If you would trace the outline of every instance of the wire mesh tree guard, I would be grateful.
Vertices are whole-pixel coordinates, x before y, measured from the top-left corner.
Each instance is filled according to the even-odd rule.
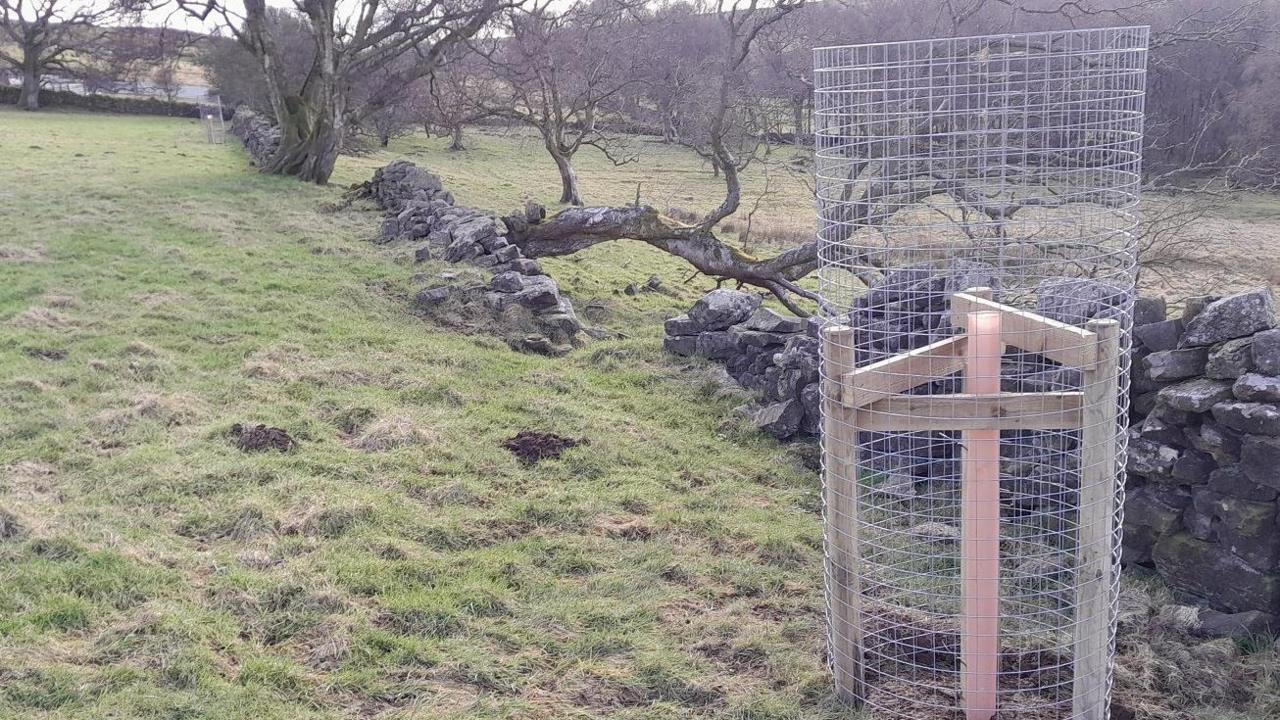
[[[199,98],[198,105],[201,124],[208,144],[225,144],[226,129],[221,100],[219,95],[213,94],[207,94]]]
[[[1128,27],[942,39],[823,48],[815,50],[815,124],[821,251],[823,448],[829,654],[838,694],[887,718],[1106,719],[1109,706],[1118,588],[1130,318],[1134,296],[1147,27]]]

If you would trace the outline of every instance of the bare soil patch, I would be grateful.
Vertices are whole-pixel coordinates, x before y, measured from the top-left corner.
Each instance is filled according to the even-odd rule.
[[[292,451],[296,447],[296,443],[283,429],[262,424],[247,428],[238,423],[233,425],[230,432],[231,436],[235,438],[237,447],[244,452],[252,452],[277,450],[283,453]]]
[[[576,439],[559,435],[554,433],[546,433],[530,430],[522,430],[513,437],[503,441],[502,446],[516,456],[524,464],[534,464],[545,459],[555,459],[560,457],[565,450],[581,445],[585,445],[589,442],[587,438]]]

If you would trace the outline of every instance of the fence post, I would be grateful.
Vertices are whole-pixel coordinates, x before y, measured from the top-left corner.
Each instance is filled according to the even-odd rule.
[[[858,486],[857,431],[853,421],[854,415],[843,403],[843,376],[855,368],[853,328],[834,324],[821,332],[823,419],[821,445],[825,477],[824,514],[829,651],[837,694],[844,701],[857,705],[863,697],[863,630],[861,622],[861,595],[859,583],[858,519],[856,515]]]
[[[1083,400],[1076,570],[1078,591],[1073,642],[1073,717],[1082,720],[1104,720],[1107,716],[1107,685],[1112,627],[1112,585],[1114,581],[1113,537],[1117,495],[1116,456],[1120,324],[1112,319],[1090,321],[1085,328],[1096,334],[1097,363],[1083,370]]]

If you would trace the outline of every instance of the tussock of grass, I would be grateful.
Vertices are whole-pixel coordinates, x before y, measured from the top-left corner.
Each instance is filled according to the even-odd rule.
[[[27,263],[42,262],[47,259],[42,247],[36,246],[25,247],[5,244],[0,246],[0,263],[12,263],[16,264]]]
[[[38,307],[33,307],[22,312],[11,321],[12,325],[19,328],[35,330],[60,330],[68,327],[73,324],[73,320],[68,316],[53,309]]]
[[[109,434],[120,434],[139,420],[150,420],[167,427],[187,424],[199,416],[201,412],[201,403],[199,399],[184,395],[166,396],[149,393],[142,393],[132,400],[127,407],[104,410],[93,417],[90,423],[98,429]]]
[[[437,436],[432,431],[417,426],[412,419],[404,416],[397,416],[377,420],[368,425],[359,435],[351,441],[351,447],[366,452],[385,452],[396,449],[416,445],[429,445],[437,442]]]
[[[1198,609],[1174,603],[1164,588],[1139,581],[1127,584],[1122,596],[1115,682],[1117,700],[1143,717],[1155,720],[1182,720],[1188,717],[1216,717],[1269,718],[1280,705],[1280,643],[1273,645],[1270,640],[1255,646],[1231,638],[1207,639],[1194,635],[1199,624]]]

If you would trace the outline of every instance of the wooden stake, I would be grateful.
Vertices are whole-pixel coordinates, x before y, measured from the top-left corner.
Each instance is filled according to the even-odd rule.
[[[842,386],[845,374],[853,371],[855,363],[853,329],[847,326],[836,325],[825,329],[822,334],[822,353],[824,392],[822,447],[823,452],[827,600],[832,662],[837,695],[846,702],[858,705],[864,696],[863,677],[863,630],[861,624],[861,602],[857,515],[857,430],[851,421],[855,415],[842,405],[842,400],[852,402],[852,398],[844,397],[850,390]]]
[[[996,429],[971,429],[962,432],[961,551],[963,616],[961,646],[961,688],[966,720],[991,720],[997,709],[999,661],[999,617],[1000,431]],[[964,377],[964,392],[970,394],[1000,393],[1001,343],[1001,312],[971,312],[965,322],[968,337]]]
[[[1081,434],[1080,477],[1076,570],[1077,574],[1077,603],[1075,613],[1073,667],[1073,717],[1082,720],[1104,720],[1108,713],[1107,679],[1112,623],[1113,539],[1116,498],[1116,449],[1119,339],[1120,327],[1116,320],[1092,320],[1086,326],[1096,337],[1098,363],[1083,372],[1083,421]]]

